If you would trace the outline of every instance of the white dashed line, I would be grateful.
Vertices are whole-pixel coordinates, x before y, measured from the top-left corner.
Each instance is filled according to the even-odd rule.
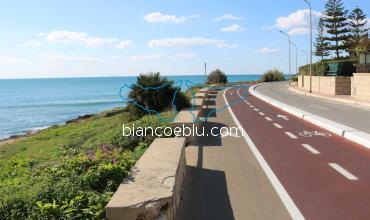
[[[259,109],[255,108],[254,109],[255,111],[259,111]]]
[[[329,163],[329,167],[330,166],[338,172],[345,177],[350,180],[358,180],[358,178],[349,172],[339,165],[335,163]]]
[[[269,117],[265,117],[265,118],[267,121],[271,121],[273,120]]]
[[[254,106],[252,105],[249,106],[252,108],[254,108]]]
[[[278,128],[281,129],[283,128],[280,124],[276,123],[273,124],[273,125]]]
[[[260,112],[258,113],[262,116],[266,115],[262,112]]]
[[[308,144],[302,144],[302,146],[312,153],[315,154],[320,154],[320,152],[318,151],[310,145]]]
[[[299,138],[292,133],[290,132],[285,132],[286,135],[293,139],[297,139]]]

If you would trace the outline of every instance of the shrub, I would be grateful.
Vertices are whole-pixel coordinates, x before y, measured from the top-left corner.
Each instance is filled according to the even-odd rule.
[[[260,80],[263,82],[268,82],[281,81],[285,80],[283,73],[283,72],[280,71],[276,69],[271,69],[273,70],[269,70],[263,74]]]
[[[226,74],[219,69],[217,69],[213,71],[208,75],[207,82],[207,84],[224,84],[228,82]]]
[[[161,77],[159,72],[155,73],[142,74],[137,77],[137,82],[131,86],[131,90],[129,93],[128,98],[132,100],[132,102],[128,104],[128,108],[131,113],[136,116],[139,117],[143,116],[147,114],[153,114],[163,112],[173,107],[175,110],[179,111],[190,106],[190,102],[186,96],[181,92],[181,89],[173,85],[173,81],[168,80],[166,77]]]
[[[354,63],[356,62],[353,60],[346,60],[338,61],[332,60],[334,61],[327,61],[329,60],[315,63],[312,64],[312,75],[317,76],[325,76],[329,71],[329,64],[332,63],[338,63],[343,67],[344,67],[343,71],[348,72],[347,74],[351,74],[356,71],[355,70]],[[308,64],[299,68],[299,73],[305,75],[309,75],[310,73],[310,65]]]

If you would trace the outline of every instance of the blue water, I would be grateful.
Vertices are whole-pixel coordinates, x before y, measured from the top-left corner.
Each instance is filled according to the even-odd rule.
[[[125,106],[119,96],[119,90],[122,85],[135,83],[137,77],[105,77],[103,78],[79,78],[45,79],[26,79],[0,80],[0,139],[8,137],[11,135],[20,134],[30,130],[38,129],[57,124],[63,123],[67,120],[86,114],[95,113],[116,107]],[[188,80],[194,83],[204,83],[204,76],[169,76],[168,78],[175,81],[182,80]],[[227,77],[230,82],[252,80],[256,80],[261,77],[258,75],[232,75]]]

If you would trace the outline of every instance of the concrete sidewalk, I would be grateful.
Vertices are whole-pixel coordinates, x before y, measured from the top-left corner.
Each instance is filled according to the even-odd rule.
[[[347,104],[335,101],[336,100],[328,100],[322,99],[315,97],[306,96],[289,90],[287,82],[282,82],[278,83],[270,83],[266,84],[256,87],[256,91],[264,95],[283,103],[302,110],[319,116],[330,120],[356,129],[370,134],[370,107],[359,107],[352,104]]]
[[[250,88],[249,90],[251,94],[271,104],[276,107],[281,109],[302,119],[321,127],[347,139],[357,143],[365,147],[370,149],[370,110],[362,107],[358,109],[358,106],[351,104],[345,104],[341,102],[301,95],[295,92],[289,90],[287,82],[281,82],[277,83],[267,83],[258,85]]]
[[[291,219],[289,214],[278,195],[247,144],[243,137],[204,137],[197,140],[196,145],[187,147],[186,152],[187,167],[183,190],[182,194],[183,198],[178,214],[177,219],[184,220],[198,220],[210,219],[214,220],[243,219]],[[225,127],[236,126],[229,112],[225,111],[215,113],[209,120],[206,128],[217,127]],[[216,98],[216,105],[209,108],[221,109],[225,104],[223,97],[223,92],[219,92]]]

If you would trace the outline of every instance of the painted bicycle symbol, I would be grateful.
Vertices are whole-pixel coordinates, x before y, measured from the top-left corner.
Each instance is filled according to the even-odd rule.
[[[326,138],[331,137],[331,134],[329,133],[317,131],[302,131],[304,132],[300,132],[299,135],[303,137],[310,137],[317,136],[328,137]]]

